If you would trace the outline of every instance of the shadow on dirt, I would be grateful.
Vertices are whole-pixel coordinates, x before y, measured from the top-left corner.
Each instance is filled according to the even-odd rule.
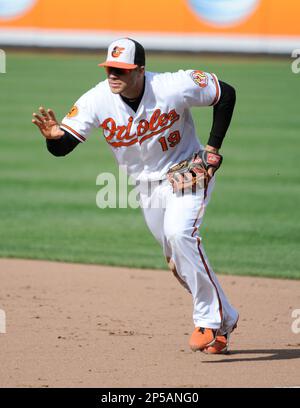
[[[236,350],[232,351],[227,354],[225,354],[223,360],[218,360],[202,361],[202,363],[227,363],[249,361],[261,361],[284,360],[288,360],[300,358],[300,345],[299,348],[293,349],[269,349],[247,350]],[[236,356],[244,356],[242,357],[234,358]],[[255,357],[251,357],[251,355],[255,355]],[[256,356],[261,355],[262,356]]]

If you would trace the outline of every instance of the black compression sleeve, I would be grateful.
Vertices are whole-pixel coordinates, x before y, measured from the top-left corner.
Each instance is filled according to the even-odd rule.
[[[47,147],[48,151],[55,156],[64,156],[71,152],[80,142],[73,136],[69,133],[65,131],[64,130],[65,134],[60,138],[55,140],[52,140],[46,139]]]
[[[213,122],[208,143],[208,145],[212,146],[219,149],[221,146],[226,133],[231,121],[232,116],[236,100],[236,96],[235,89],[231,86],[225,82],[219,81],[221,89],[221,96],[219,102],[214,106],[213,115]]]

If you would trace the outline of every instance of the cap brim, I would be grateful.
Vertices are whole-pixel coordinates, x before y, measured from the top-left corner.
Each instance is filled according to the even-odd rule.
[[[98,65],[98,66],[103,67],[111,67],[127,69],[133,69],[137,68],[138,65],[134,64],[128,64],[123,62],[111,61],[106,61]]]

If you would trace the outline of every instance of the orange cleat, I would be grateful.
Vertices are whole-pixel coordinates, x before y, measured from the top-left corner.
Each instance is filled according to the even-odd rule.
[[[190,348],[194,351],[201,351],[211,346],[215,343],[217,330],[212,329],[208,328],[196,327],[190,338],[189,342]]]
[[[225,335],[220,335],[216,336],[216,339],[213,345],[207,347],[203,349],[203,352],[207,354],[225,354],[228,352],[229,342],[229,337],[226,333]]]
[[[238,321],[238,318],[236,322],[229,332],[223,335],[217,335],[214,344],[209,346],[205,347],[202,351],[207,354],[224,354],[228,353],[229,347],[229,338],[231,333],[236,329]]]

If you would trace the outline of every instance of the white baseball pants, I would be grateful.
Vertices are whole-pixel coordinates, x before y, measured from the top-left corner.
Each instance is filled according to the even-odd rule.
[[[202,188],[197,190],[193,195],[192,191],[181,193],[174,193],[171,185],[167,179],[160,182],[144,183],[139,184],[140,202],[145,220],[151,232],[161,245],[166,258],[171,258],[176,267],[178,275],[192,295],[193,299],[193,318],[195,327],[200,327],[216,329],[220,329],[219,333],[223,334],[232,328],[238,317],[238,313],[229,303],[207,259],[198,230],[202,222],[205,210],[215,183],[215,177],[210,181],[207,189]]]

